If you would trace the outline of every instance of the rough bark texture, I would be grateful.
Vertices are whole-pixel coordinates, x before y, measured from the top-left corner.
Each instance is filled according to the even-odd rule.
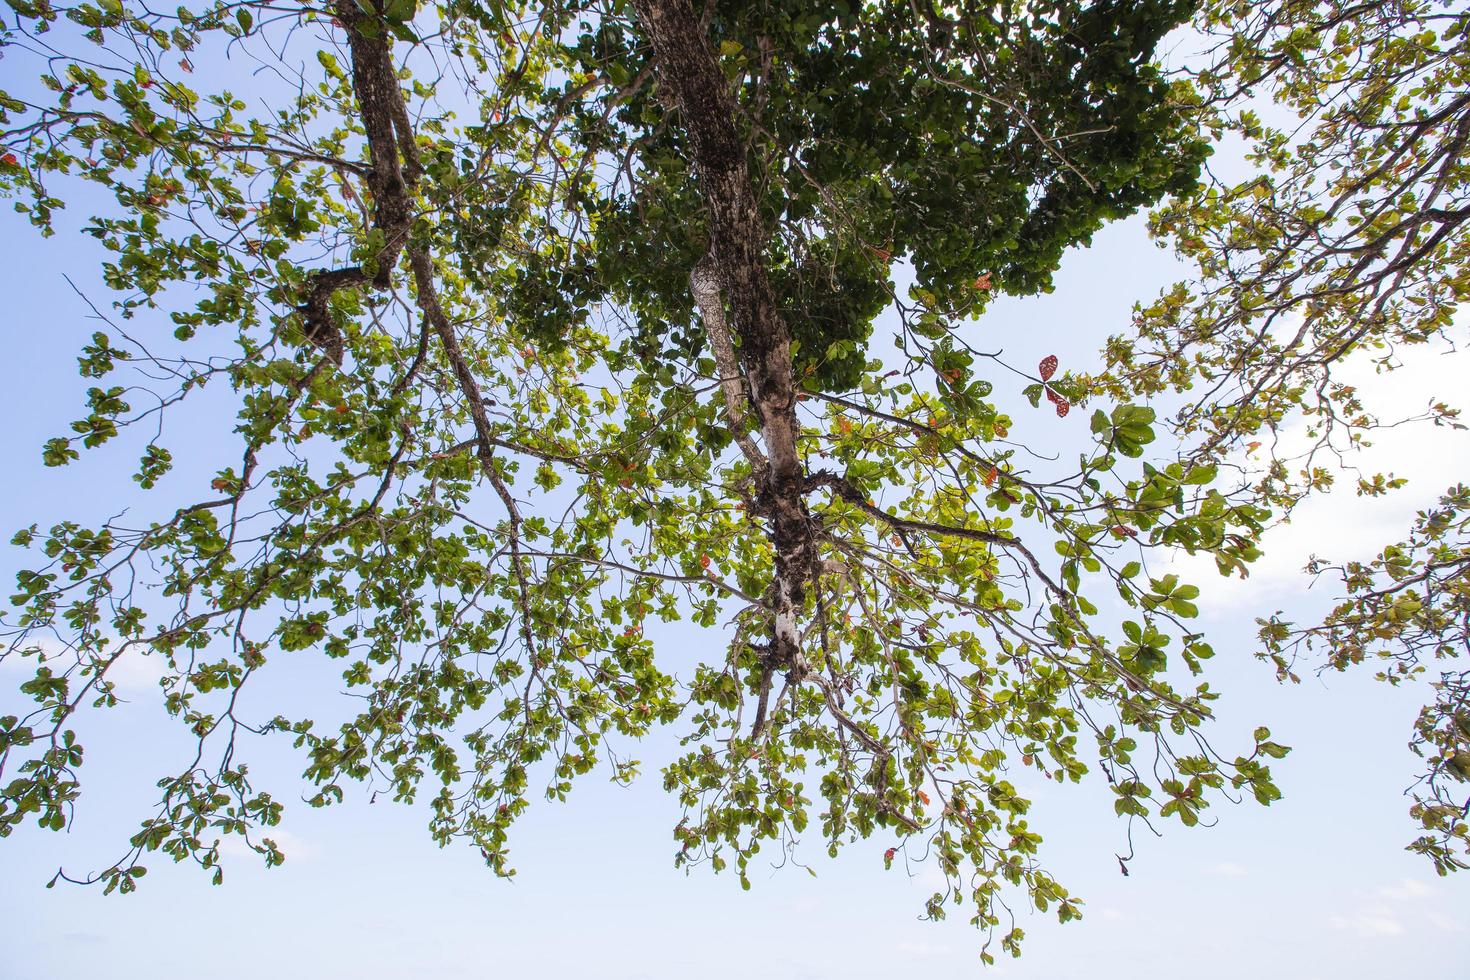
[[[691,272],[691,289],[714,354],[730,428],[737,444],[751,465],[753,473],[758,480],[763,480],[766,460],[744,429],[748,398],[744,375],[739,364],[725,319],[723,291],[718,269],[708,257]]]
[[[310,276],[306,301],[301,308],[304,336],[340,365],[343,357],[343,339],[328,310],[331,297],[337,290],[370,283],[382,290],[390,287],[392,271],[407,240],[412,218],[408,187],[418,171],[417,155],[392,56],[392,44],[381,30],[371,37],[357,29],[369,16],[352,0],[336,0],[331,9],[346,30],[351,60],[353,87],[368,144],[371,166],[366,178],[373,198],[373,227],[382,233],[384,242],[371,270],[360,265],[315,272]]]
[[[811,520],[803,499],[804,471],[796,449],[798,426],[789,331],[781,315],[763,262],[767,236],[748,174],[745,147],[736,128],[737,106],[714,51],[689,0],[636,0],[635,6],[645,34],[653,46],[659,79],[671,92],[678,107],[708,215],[713,259],[727,294],[752,401],[761,422],[768,464],[758,501],[762,515],[768,519],[775,556],[775,624],[768,665],[788,668],[800,677],[806,670],[798,647],[797,620],[808,586],[818,566]]]

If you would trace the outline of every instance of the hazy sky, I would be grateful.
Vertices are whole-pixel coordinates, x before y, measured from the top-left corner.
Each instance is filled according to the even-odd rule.
[[[512,884],[493,877],[469,848],[438,849],[428,838],[426,811],[350,794],[345,805],[318,812],[296,802],[298,760],[275,748],[252,753],[252,772],[287,802],[284,867],[264,872],[252,855],[233,855],[219,889],[196,869],[154,859],[137,895],[103,898],[98,889],[42,888],[59,864],[78,871],[110,861],[136,827],[179,741],[159,707],[147,661],[136,662],[124,685],[133,702],[110,713],[89,743],[79,823],[64,836],[27,827],[0,843],[0,978],[334,978],[481,977],[534,969],[547,976],[843,978],[975,975],[980,937],[960,916],[939,925],[916,921],[934,880],[926,867],[882,869],[886,838],[853,845],[833,862],[817,846],[798,856],[812,866],[753,871],[753,890],[742,893],[734,876],[672,869],[677,804],[660,790],[657,767],[675,751],[671,732],[636,748],[646,776],[629,789],[588,776],[566,804],[537,804],[511,838],[519,874]],[[1286,798],[1273,806],[1216,807],[1214,827],[1185,830],[1172,822],[1161,840],[1136,827],[1130,877],[1120,875],[1116,856],[1129,846],[1101,780],[1078,787],[1034,786],[1033,823],[1046,838],[1043,855],[1054,874],[1085,901],[1085,920],[1059,928],[1048,914],[1023,914],[1026,954],[990,971],[1001,978],[1363,978],[1458,975],[1470,953],[1470,878],[1437,879],[1428,863],[1401,850],[1414,833],[1402,795],[1419,762],[1405,747],[1423,689],[1392,690],[1359,671],[1279,688],[1270,669],[1252,658],[1255,617],[1280,609],[1306,616],[1330,596],[1330,582],[1311,593],[1299,570],[1309,554],[1362,558],[1399,536],[1414,512],[1463,475],[1470,439],[1430,428],[1389,432],[1363,463],[1410,477],[1409,488],[1386,500],[1362,500],[1345,491],[1314,501],[1267,539],[1267,555],[1249,580],[1220,581],[1210,565],[1180,560],[1179,569],[1203,588],[1201,623],[1218,651],[1205,677],[1222,693],[1214,735],[1229,749],[1260,723],[1295,751],[1274,767]],[[131,501],[128,452],[102,451],[63,471],[40,467],[40,443],[65,429],[81,402],[74,354],[97,325],[63,275],[103,306],[96,245],[74,233],[86,215],[70,213],[57,237],[44,242],[8,208],[0,216],[0,287],[9,300],[0,451],[11,464],[0,504],[2,538],[27,523],[107,516]],[[1111,228],[1067,261],[1052,297],[1001,304],[966,331],[1024,365],[1058,352],[1065,368],[1091,364],[1103,337],[1127,326],[1129,305],[1170,281],[1174,269],[1134,220]],[[1426,353],[1387,378],[1361,372],[1372,405],[1411,414],[1435,391],[1451,397],[1463,390],[1450,358]],[[723,636],[669,627],[653,636],[673,663],[684,664],[724,646]],[[210,443],[199,441],[195,461],[177,430],[171,445],[184,468],[205,472]],[[0,665],[0,713],[17,702],[18,669]],[[1043,412],[1023,416],[1018,435],[1067,431]],[[22,556],[4,547],[0,571],[8,582]],[[138,334],[169,328],[160,319],[136,323]]]

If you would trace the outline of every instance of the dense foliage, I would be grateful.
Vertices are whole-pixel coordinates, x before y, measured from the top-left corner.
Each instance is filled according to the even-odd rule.
[[[36,69],[6,80],[0,178],[43,235],[69,202],[88,201],[87,232],[108,249],[113,328],[95,335],[78,362],[93,386],[84,415],[43,449],[50,466],[129,439],[150,518],[21,530],[35,558],[19,576],[6,657],[33,659],[24,708],[0,719],[0,835],[24,823],[66,828],[82,791],[77,715],[117,703],[110,671],[128,657],[162,662],[161,699],[197,741],[118,861],[86,877],[129,892],[154,851],[219,872],[219,834],[240,834],[272,864],[282,805],[247,772],[252,739],[290,739],[302,752],[315,806],[337,802],[353,780],[430,801],[436,840],[468,839],[497,872],[509,874],[508,833],[534,793],[558,797],[603,762],[622,780],[637,772],[617,744],[672,725],[686,751],[662,776],[683,807],[676,859],[723,868],[813,834],[832,850],[867,837],[935,862],[946,877],[927,914],[958,906],[1015,951],[1008,887],[1068,920],[1080,906],[1042,867],[1015,768],[1069,783],[1097,768],[1127,820],[1195,822],[1215,799],[1276,799],[1268,762],[1286,753],[1264,727],[1237,753],[1209,746],[1208,641],[1190,626],[1200,589],[1159,568],[1178,549],[1243,575],[1267,525],[1326,477],[1237,479],[1236,447],[1306,410],[1354,434],[1372,423],[1329,369],[1348,349],[1442,334],[1464,289],[1464,16],[1293,3],[1267,15],[1166,0],[1006,4],[637,2],[530,4],[338,0],[322,7],[245,1],[157,11],[125,1],[12,0],[5,61]],[[1197,284],[1167,294],[1108,348],[1107,374],[1086,378],[977,350],[966,327],[994,295],[1048,291],[1062,254],[1110,222],[1156,204],[1155,227],[1202,267]],[[1317,631],[1344,664],[1393,639],[1458,656],[1465,568],[1462,490],[1401,549],[1347,573],[1355,598]],[[337,659],[357,709],[339,725],[281,711],[251,683],[307,655]],[[236,443],[204,494],[173,474],[172,419],[225,388],[235,417],[216,422]],[[999,408],[993,386],[1020,374],[1031,402],[1073,417],[1081,449],[1069,463],[1027,456],[1026,423]],[[1224,188],[1203,170],[1210,141],[1230,129],[1256,142],[1263,177]],[[649,620],[685,620],[708,630],[712,654],[678,665],[643,633]],[[1155,62],[1161,39],[1190,19],[1223,47],[1172,77]],[[1462,683],[1420,727],[1450,766],[1466,759]],[[1304,139],[1281,135],[1241,107],[1265,95],[1319,127]],[[1399,604],[1383,575],[1432,592],[1394,632],[1353,639]],[[1424,812],[1443,866],[1465,824],[1443,792]],[[1202,395],[1169,422],[1184,449],[1165,455],[1149,396]],[[224,56],[269,67],[247,98]],[[1302,636],[1273,621],[1265,634],[1277,658]]]

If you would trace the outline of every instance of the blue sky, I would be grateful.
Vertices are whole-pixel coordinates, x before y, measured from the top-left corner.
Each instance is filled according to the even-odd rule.
[[[112,712],[89,743],[84,802],[78,826],[63,836],[26,827],[0,845],[0,979],[163,976],[325,978],[476,977],[521,970],[612,978],[740,977],[803,978],[973,975],[980,938],[959,918],[937,925],[916,921],[933,881],[927,868],[882,868],[883,839],[853,846],[834,862],[814,847],[804,854],[817,877],[796,868],[756,872],[748,894],[732,877],[672,868],[677,807],[659,788],[658,764],[673,754],[675,729],[638,748],[646,776],[628,789],[589,776],[566,804],[539,804],[522,820],[512,842],[520,873],[513,883],[496,879],[464,848],[439,849],[427,838],[425,809],[370,802],[365,790],[326,812],[295,803],[297,759],[269,745],[252,755],[252,769],[287,801],[284,868],[264,872],[250,856],[232,855],[223,888],[193,868],[154,863],[138,895],[103,898],[98,890],[42,886],[60,864],[80,870],[112,856],[142,816],[176,738],[157,703],[145,661],[124,682],[133,702]],[[1286,798],[1277,805],[1216,808],[1216,826],[1186,831],[1172,824],[1161,840],[1136,827],[1130,877],[1120,876],[1116,854],[1129,846],[1103,786],[1036,786],[1034,816],[1051,870],[1086,902],[1084,920],[1061,928],[1041,913],[1020,917],[1028,935],[1025,957],[991,970],[993,976],[1092,980],[1187,973],[1196,978],[1349,978],[1446,973],[1470,953],[1470,879],[1442,879],[1401,847],[1413,834],[1401,792],[1417,769],[1405,745],[1423,690],[1390,690],[1365,674],[1305,676],[1301,687],[1280,688],[1269,668],[1252,659],[1254,618],[1279,609],[1306,617],[1328,597],[1298,573],[1308,555],[1362,556],[1396,537],[1414,511],[1458,478],[1470,444],[1465,437],[1428,429],[1393,432],[1368,461],[1411,478],[1407,490],[1380,502],[1338,493],[1316,501],[1268,538],[1268,554],[1250,580],[1222,583],[1209,568],[1182,559],[1178,566],[1204,588],[1202,624],[1219,652],[1207,675],[1218,691],[1222,745],[1263,723],[1296,751],[1275,767]],[[101,302],[95,244],[76,235],[77,213],[47,242],[9,211],[0,214],[0,287],[10,297],[0,447],[12,464],[0,503],[0,529],[113,514],[128,502],[130,455],[109,449],[59,472],[40,467],[39,444],[65,428],[85,386],[74,374],[75,351],[97,326],[63,275]],[[972,328],[978,347],[1003,346],[1016,364],[1058,352],[1066,369],[1090,363],[1104,336],[1127,325],[1129,305],[1171,280],[1176,270],[1133,220],[1105,231],[1091,249],[1071,255],[1051,297],[1000,304]],[[1454,359],[1424,352],[1393,376],[1363,375],[1361,387],[1389,411],[1418,409],[1431,390],[1452,391]],[[672,626],[654,636],[663,651],[687,661],[723,646],[723,637]],[[195,447],[182,468],[208,473],[216,441],[189,442],[186,419],[173,448]],[[20,670],[0,664],[0,711],[15,702]],[[1067,432],[1042,412],[1027,433]],[[21,556],[6,548],[0,566],[8,580]]]

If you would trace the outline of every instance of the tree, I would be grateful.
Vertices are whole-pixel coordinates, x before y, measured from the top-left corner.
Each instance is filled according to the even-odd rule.
[[[15,542],[39,553],[19,578],[7,656],[35,660],[24,710],[0,719],[0,828],[68,826],[82,789],[77,714],[117,704],[109,671],[128,656],[161,660],[163,702],[198,742],[118,861],[84,878],[130,892],[153,851],[221,873],[215,834],[240,834],[273,865],[282,806],[240,762],[254,738],[292,739],[323,807],[355,779],[431,800],[435,839],[465,838],[505,875],[509,829],[537,788],[556,798],[605,758],[618,779],[637,773],[616,743],[674,724],[688,750],[663,776],[683,807],[677,861],[744,870],[762,847],[791,847],[815,813],[829,851],[863,838],[930,853],[948,882],[926,907],[936,919],[955,903],[1015,952],[1008,887],[1067,921],[1079,904],[1041,865],[1013,766],[1076,782],[1096,764],[1127,820],[1196,822],[1213,799],[1276,799],[1268,762],[1287,752],[1261,727],[1244,753],[1221,756],[1203,737],[1214,692],[1193,680],[1213,651],[1189,623],[1200,588],[1149,566],[1179,548],[1244,574],[1270,517],[1299,498],[1286,478],[1230,483],[1229,447],[1311,403],[1295,351],[1236,364],[1254,320],[1242,315],[1217,338],[1197,325],[1265,286],[1222,276],[1200,228],[1255,228],[1259,213],[1200,181],[1213,128],[1250,125],[1229,108],[1294,70],[1294,48],[1266,75],[1236,45],[1203,75],[1171,78],[1155,62],[1160,40],[1195,13],[1187,2],[1043,2],[992,9],[899,2],[693,5],[687,0],[535,5],[338,0],[321,8],[237,2],[166,14],[113,0],[68,6],[16,0],[8,51],[37,59],[39,84],[3,95],[6,185],[42,233],[89,181],[112,199],[87,228],[109,251],[114,324],[79,359],[92,387],[85,416],[44,448],[52,466],[116,439],[134,439],[140,497],[175,496],[149,519],[22,529]],[[1222,291],[1169,294],[1109,349],[1108,375],[1060,374],[1057,357],[1018,368],[968,342],[965,327],[995,295],[1045,292],[1063,254],[1109,222],[1169,200],[1157,219]],[[305,651],[336,658],[363,707],[333,726],[252,700],[252,682]],[[165,422],[224,386],[233,405],[236,458],[185,504]],[[993,386],[1021,374],[1033,408],[1078,413],[1076,464],[1037,466]],[[1158,417],[1143,398],[1215,376],[1245,386],[1240,400],[1209,396],[1174,428],[1206,439],[1169,458],[1152,449]],[[719,651],[680,676],[642,633],[648,618],[690,620],[720,639]],[[207,79],[222,54],[256,58],[271,71],[258,107]],[[1397,243],[1443,228],[1403,203],[1381,233]],[[1268,55],[1286,17],[1245,36]]]
[[[1253,172],[1246,180],[1214,177],[1199,194],[1179,198],[1152,215],[1152,231],[1196,267],[1196,275],[1138,311],[1133,334],[1114,337],[1107,350],[1108,369],[1091,383],[1099,394],[1184,394],[1185,403],[1169,422],[1191,465],[1234,465],[1241,476],[1238,497],[1263,503],[1281,518],[1352,466],[1351,452],[1385,430],[1409,421],[1462,428],[1458,410],[1428,391],[1418,419],[1380,419],[1340,370],[1356,354],[1391,372],[1406,349],[1428,345],[1453,350],[1465,335],[1454,314],[1470,293],[1470,173],[1465,163],[1470,127],[1470,22],[1459,5],[1429,2],[1378,5],[1330,2],[1266,6],[1209,1],[1194,22],[1212,45],[1192,74],[1205,97],[1199,121],[1208,132],[1245,143]],[[1282,679],[1297,680],[1298,654],[1321,648],[1324,667],[1341,670],[1366,661],[1383,664],[1379,678],[1396,685],[1427,675],[1437,661],[1433,701],[1418,718],[1410,745],[1427,760],[1410,810],[1425,832],[1410,848],[1431,858],[1441,873],[1462,868],[1470,836],[1470,680],[1466,614],[1470,572],[1465,485],[1455,485],[1418,518],[1404,542],[1388,544],[1378,556],[1336,564],[1315,560],[1307,571],[1341,578],[1343,599],[1322,622],[1295,625],[1278,613],[1260,621],[1262,650]],[[1377,496],[1399,488],[1402,479],[1350,471],[1357,494]],[[1282,440],[1283,430],[1304,417],[1310,423],[1305,447]],[[1241,467],[1241,449],[1263,451],[1264,467]]]

